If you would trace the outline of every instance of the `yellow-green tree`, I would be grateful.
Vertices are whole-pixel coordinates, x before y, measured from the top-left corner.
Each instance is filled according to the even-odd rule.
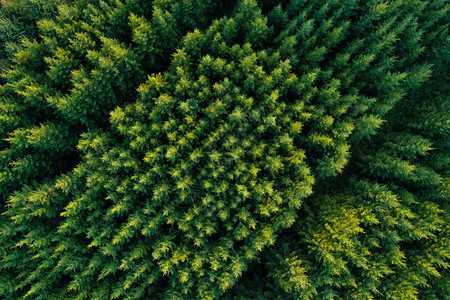
[[[60,7],[54,18],[38,21],[39,39],[23,41],[3,76],[5,83],[0,88],[1,121],[0,194],[5,204],[0,234],[1,274],[0,296],[12,299],[437,299],[446,298],[449,254],[448,208],[448,73],[448,4],[444,1],[395,0],[390,2],[349,0],[236,1],[78,1]]]

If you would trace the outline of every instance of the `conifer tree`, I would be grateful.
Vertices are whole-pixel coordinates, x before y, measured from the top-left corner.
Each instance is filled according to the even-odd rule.
[[[58,5],[59,12],[55,20],[43,19],[38,22],[40,41],[24,39],[20,50],[15,53],[12,64],[2,77],[7,82],[1,87],[0,144],[2,148],[0,194],[4,200],[14,191],[47,173],[49,178],[66,171],[74,166],[78,156],[74,151],[76,142],[83,131],[104,126],[109,111],[120,103],[133,101],[136,94],[133,92],[142,81],[146,72],[159,71],[183,33],[195,26],[204,26],[208,17],[208,12],[215,7],[209,2],[202,1],[201,6],[191,1],[180,3],[176,1],[163,3],[154,7],[147,4],[129,0],[123,3],[117,1],[93,3],[78,1],[73,5]],[[192,20],[189,25],[183,22],[181,15],[190,15]],[[142,35],[151,35],[151,39],[147,42],[142,41]],[[155,41],[162,43],[156,46],[158,50],[151,50]],[[35,144],[45,142],[47,150]],[[206,15],[194,20],[193,15]],[[172,29],[167,28],[167,22],[172,22]],[[146,56],[142,55],[143,49],[148,52]],[[174,17],[168,12],[174,10]]]
[[[449,171],[448,122],[448,8],[446,1],[395,0],[390,2],[350,0],[228,1],[79,1],[59,7],[55,18],[40,17],[37,40],[24,39],[3,77],[4,83],[0,88],[0,197],[5,204],[0,225],[0,296],[13,299],[444,299],[448,290],[449,233],[448,178]]]
[[[213,11],[220,2],[200,1],[169,1],[150,3],[146,1],[77,1],[58,6],[58,12],[54,19],[47,3],[36,1],[9,3],[10,12],[15,7],[18,12],[11,14],[33,27],[37,21],[38,29],[23,35],[21,42],[11,54],[12,62],[2,75],[4,84],[0,88],[0,212],[4,212],[4,202],[15,194],[38,193],[58,184],[60,176],[73,168],[80,159],[75,147],[81,133],[104,126],[109,112],[117,104],[134,101],[136,87],[143,81],[145,73],[158,71],[166,65],[171,52],[185,33],[192,28],[205,26],[214,15],[221,12]],[[9,224],[5,224],[7,233],[2,239],[2,257],[8,247],[3,242],[11,233]],[[5,279],[6,291],[13,290],[16,281]],[[5,276],[13,274],[12,268],[6,266]],[[140,39],[144,34],[152,37],[146,42]],[[57,215],[52,214],[52,222],[58,223]],[[158,43],[155,50],[151,50],[152,43]],[[188,17],[189,25],[182,17]],[[144,48],[149,53],[142,55]],[[0,223],[6,223],[2,217]],[[172,27],[167,27],[168,21]]]
[[[64,3],[64,0],[54,0],[50,1],[36,0],[11,0],[7,1],[1,1],[0,6],[0,45],[2,45],[0,52],[0,70],[2,70],[8,66],[8,60],[12,58],[14,53],[20,48],[20,41],[25,38],[32,39],[38,37],[36,26],[38,21],[44,18],[52,18],[56,13],[57,5]]]
[[[448,214],[448,150],[443,141],[448,140],[448,104],[442,95],[448,95],[447,87],[441,83],[447,76],[449,58],[440,51],[448,45],[448,32],[444,15],[449,7],[442,2],[430,4],[416,16],[415,25],[405,29],[399,49],[408,52],[409,56],[404,55],[400,66],[404,67],[416,60],[421,64],[411,65],[410,78],[403,83],[404,97],[398,100],[395,108],[388,111],[380,129],[371,133],[370,139],[361,140],[359,135],[352,134],[351,158],[342,175],[326,182],[317,182],[314,194],[305,200],[296,225],[284,232],[274,246],[265,251],[264,260],[250,268],[249,276],[242,279],[233,295],[239,298],[241,294],[248,298],[265,297],[269,298],[330,299],[340,298],[349,299],[442,299],[447,298],[449,245]],[[248,291],[265,277],[265,285],[256,285],[255,294]]]

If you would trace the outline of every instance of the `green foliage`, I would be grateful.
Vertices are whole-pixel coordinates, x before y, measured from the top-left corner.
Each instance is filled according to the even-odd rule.
[[[161,68],[161,58],[169,56],[170,52],[189,28],[186,24],[178,22],[172,23],[178,34],[174,36],[166,36],[165,24],[159,22],[162,9],[132,1],[120,2],[114,1],[95,4],[78,1],[74,5],[59,5],[57,15],[52,19],[46,19],[47,15],[42,15],[38,21],[39,41],[24,38],[12,59],[12,64],[2,75],[6,83],[1,88],[0,135],[4,156],[0,165],[0,193],[4,200],[13,191],[45,174],[52,176],[66,171],[74,166],[77,161],[74,144],[84,130],[104,126],[109,111],[119,104],[135,100],[136,93],[132,91],[144,80],[144,72],[157,71]],[[48,139],[48,143],[65,144],[67,149],[59,149],[55,146],[48,146],[45,152],[36,157],[38,162],[33,162],[34,150],[26,154],[25,145],[21,151],[12,150],[10,144],[5,142],[17,130],[24,132],[44,124],[67,124],[65,131]],[[163,40],[171,42],[166,48],[157,44],[158,52],[150,52],[148,57],[141,56],[142,49],[150,46],[131,43],[130,36],[135,30],[136,24],[132,22],[139,15],[140,24],[149,26],[147,31],[152,31],[152,41]],[[205,3],[191,12],[202,15],[212,9],[213,5]],[[164,9],[186,9],[183,5],[163,2]],[[20,180],[16,180],[15,168],[8,167],[20,164],[24,170]],[[201,25],[209,18],[205,17],[192,25]],[[27,3],[15,7],[26,9]],[[164,16],[172,17],[167,10]],[[10,3],[8,8],[12,9],[14,3]],[[22,163],[23,159],[29,163]],[[42,161],[41,156],[46,158]]]
[[[0,297],[15,299],[446,299],[449,287],[449,164],[448,9],[446,1],[397,0],[388,2],[349,0],[232,1],[162,0],[50,1],[3,1],[0,13],[0,36],[2,64],[0,98]]]

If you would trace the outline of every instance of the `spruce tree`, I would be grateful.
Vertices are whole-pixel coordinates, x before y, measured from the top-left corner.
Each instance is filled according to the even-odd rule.
[[[443,95],[448,95],[447,87],[441,83],[448,75],[448,56],[440,51],[448,45],[448,31],[445,16],[449,6],[439,2],[423,7],[422,13],[414,8],[415,22],[401,34],[406,37],[399,40],[399,50],[408,52],[409,56],[403,55],[400,67],[411,66],[400,94],[404,94],[386,114],[380,128],[364,138],[355,130],[351,137],[351,158],[343,173],[332,180],[317,182],[312,196],[306,199],[295,225],[282,233],[274,246],[266,250],[262,262],[252,265],[248,277],[244,276],[233,295],[237,298],[244,296],[250,298],[265,297],[269,298],[330,299],[340,298],[349,299],[443,299],[447,297],[449,244],[448,217],[448,162],[448,149],[444,141],[448,140],[448,104]],[[266,277],[264,285],[256,284]]]
[[[0,191],[1,213],[5,210],[5,202],[16,194],[38,193],[50,187],[57,186],[61,176],[75,167],[80,158],[76,148],[81,133],[105,126],[109,110],[121,103],[132,102],[136,96],[135,89],[144,79],[144,73],[162,70],[167,63],[170,53],[188,30],[206,25],[214,15],[218,2],[198,1],[168,1],[155,3],[131,1],[77,1],[58,6],[58,12],[55,17],[44,3],[38,1],[11,3],[20,12],[10,13],[31,26],[37,21],[37,29],[28,34],[24,33],[19,45],[11,52],[12,62],[2,74],[4,84],[0,88]],[[7,295],[19,285],[8,276],[15,275],[13,270],[6,262],[3,274],[7,277],[3,293]],[[8,221],[2,218],[1,223],[5,223],[5,234],[2,238],[2,258],[6,258],[9,243],[3,242],[12,232]],[[59,224],[58,214],[51,213],[52,224]],[[42,14],[38,16],[40,9],[34,9],[33,2],[41,8]],[[150,39],[142,40],[142,35],[150,35]],[[167,28],[168,22],[173,27]]]
[[[78,0],[37,16],[37,34],[26,36],[11,53],[12,60],[2,74],[4,82],[0,88],[0,197],[3,202],[0,237],[0,296],[13,299],[445,299],[448,289],[449,230],[448,183],[449,165],[448,128],[448,8],[446,1],[395,0],[390,2],[349,0],[231,1],[98,1]],[[7,26],[23,33],[23,27]]]

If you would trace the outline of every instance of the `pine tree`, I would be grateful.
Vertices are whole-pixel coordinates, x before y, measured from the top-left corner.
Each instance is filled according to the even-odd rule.
[[[158,70],[158,58],[167,56],[180,38],[180,34],[190,29],[183,23],[173,23],[181,29],[173,28],[179,34],[175,36],[167,36],[157,28],[166,25],[159,23],[161,9],[154,7],[153,23],[146,21],[145,17],[152,13],[152,8],[133,1],[123,3],[115,2],[95,5],[78,1],[75,6],[61,5],[56,20],[43,19],[38,22],[41,41],[24,39],[20,50],[14,55],[13,64],[2,76],[6,82],[2,87],[2,107],[0,133],[3,148],[1,164],[3,180],[0,184],[0,193],[5,200],[12,191],[43,173],[60,173],[72,167],[77,160],[73,143],[86,128],[96,128],[104,125],[108,111],[120,103],[134,100],[135,93],[131,93],[144,78],[144,72]],[[52,151],[59,146],[51,146],[49,155],[42,154],[36,158],[29,157],[28,161],[33,165],[40,164],[50,169],[46,171],[29,167],[24,152],[25,148],[33,148],[34,141],[27,140],[21,152],[14,150],[15,136],[23,135],[47,123],[55,129],[64,122],[66,131],[47,136],[47,131],[40,131],[42,139],[59,144],[65,144],[68,151]],[[171,42],[166,48],[159,46],[159,53],[150,53],[150,57],[155,62],[146,69],[141,67],[141,62],[150,58],[140,56],[139,44],[128,46],[126,43],[133,31],[139,35],[135,28],[140,23],[147,24],[149,31],[153,31],[152,40],[163,40]],[[203,14],[213,5],[203,4],[200,8],[194,9],[193,13]],[[7,165],[25,166],[21,176]],[[165,8],[184,9],[184,5],[165,3]],[[129,31],[122,34],[120,30],[116,30],[119,25]],[[133,22],[137,14],[141,15],[141,22]],[[193,25],[201,25],[208,17],[203,19]],[[4,139],[9,139],[9,143],[5,144]],[[170,13],[166,11],[165,15],[170,17]],[[33,150],[31,156],[37,155]],[[185,3],[190,7],[193,3]],[[16,182],[17,175],[21,178]]]
[[[368,130],[371,123],[354,121],[355,129],[350,137],[352,143],[351,158],[342,175],[338,175],[335,180],[319,181],[315,186],[313,195],[305,199],[304,206],[294,227],[282,233],[274,246],[265,251],[265,259],[251,269],[256,272],[261,268],[266,271],[259,271],[260,276],[265,278],[265,283],[256,294],[249,294],[246,282],[261,281],[258,277],[245,277],[237,285],[236,297],[242,294],[249,298],[254,297],[308,299],[322,298],[327,299],[343,298],[368,299],[443,299],[447,296],[448,282],[449,233],[448,228],[448,179],[448,149],[443,141],[448,139],[448,127],[444,126],[449,107],[441,95],[449,93],[440,80],[445,80],[448,64],[448,55],[441,55],[440,48],[449,43],[443,17],[448,8],[443,2],[431,5],[416,17],[415,26],[405,28],[397,48],[408,53],[398,65],[403,68],[410,64],[410,70],[402,85],[401,93],[406,95],[398,99],[394,107],[382,115],[385,119],[378,130]],[[358,131],[358,122],[361,129],[372,136],[363,136]]]
[[[187,1],[181,4],[176,1],[150,5],[145,1],[108,1],[104,2],[82,1],[58,6],[58,13],[54,19],[48,18],[50,11],[38,1],[17,4],[16,8],[26,10],[19,16],[26,15],[26,20],[38,21],[38,29],[23,37],[20,43],[12,53],[12,62],[2,75],[4,83],[0,88],[0,139],[0,201],[3,213],[6,199],[16,199],[14,195],[34,194],[58,184],[59,177],[73,168],[80,160],[75,146],[83,132],[105,126],[109,110],[118,104],[133,101],[137,93],[133,92],[144,79],[145,72],[156,72],[164,66],[159,60],[165,61],[184,33],[196,26],[205,26],[213,15],[208,13],[217,5],[209,2]],[[159,45],[158,53],[151,52],[148,57],[140,57],[141,47],[147,47],[129,39],[134,34],[139,34],[135,27],[145,24],[152,33],[152,41],[165,40],[168,45]],[[178,16],[173,25],[174,35],[169,35],[162,29],[166,23],[160,23],[161,13],[167,18],[171,18],[171,10]],[[179,13],[189,8],[192,15],[200,15],[205,17],[192,20],[189,25],[181,22]],[[16,282],[9,278],[4,282],[10,282],[0,293],[9,295]],[[9,249],[3,240],[11,234],[10,227],[2,218],[1,223],[6,225],[6,234],[2,240],[2,249]],[[6,277],[14,270],[5,263]],[[55,225],[59,222],[57,216],[52,215],[51,220]],[[153,60],[151,64],[143,63],[146,59]],[[35,3],[41,10],[31,9]],[[134,18],[140,18],[140,22],[132,22]],[[7,250],[1,250],[4,256]]]
[[[0,295],[8,299],[440,299],[447,297],[449,249],[448,180],[449,169],[448,126],[448,4],[444,1],[395,0],[390,2],[349,0],[223,1],[80,1],[60,6],[54,18],[43,14],[38,23],[39,37],[23,38],[3,76],[4,83],[0,88],[0,194],[3,202],[0,237]]]

